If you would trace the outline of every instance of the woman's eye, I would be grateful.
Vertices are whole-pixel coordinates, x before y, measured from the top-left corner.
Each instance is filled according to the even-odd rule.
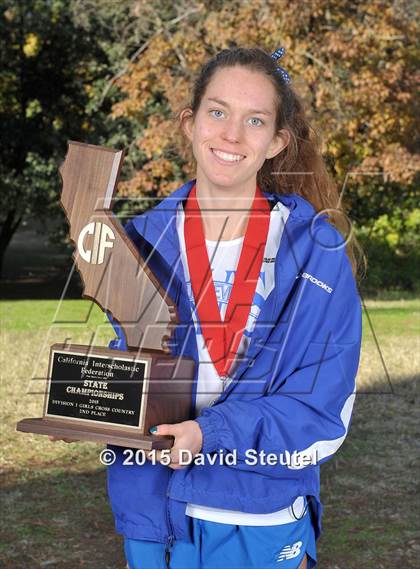
[[[219,110],[212,110],[210,111],[211,115],[213,113],[219,113],[223,114],[223,111]],[[217,116],[216,117],[216,118],[220,118],[220,115],[219,115]],[[214,114],[213,116],[215,116]]]
[[[257,123],[253,123],[254,126],[259,126],[265,123],[260,119],[256,117],[254,117],[249,120],[254,121],[260,121],[256,124]]]

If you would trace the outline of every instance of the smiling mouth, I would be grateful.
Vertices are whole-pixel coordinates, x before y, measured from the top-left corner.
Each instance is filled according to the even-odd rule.
[[[221,161],[225,163],[237,163],[241,161],[246,158],[246,156],[239,154],[234,154],[225,152],[217,149],[211,148],[211,152]]]

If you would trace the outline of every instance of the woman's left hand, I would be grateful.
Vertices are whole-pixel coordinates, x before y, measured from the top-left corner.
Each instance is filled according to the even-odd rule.
[[[148,460],[162,461],[162,463],[173,469],[179,469],[187,467],[192,462],[186,463],[190,457],[194,458],[195,455],[199,453],[202,447],[203,440],[202,433],[199,423],[193,420],[190,420],[179,423],[173,424],[165,424],[157,425],[157,431],[151,435],[171,435],[175,437],[174,444],[170,449],[162,451],[151,451],[145,455]],[[181,458],[180,454],[181,450],[190,452],[185,454]],[[184,464],[178,464],[182,460]],[[169,464],[167,458],[164,456],[169,457]]]

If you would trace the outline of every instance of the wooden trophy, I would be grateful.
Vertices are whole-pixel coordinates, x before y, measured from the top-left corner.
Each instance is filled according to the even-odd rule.
[[[16,425],[19,431],[105,443],[147,450],[169,448],[173,445],[173,436],[149,435],[149,427],[163,423],[176,423],[192,418],[192,388],[195,362],[192,358],[170,356],[162,350],[162,338],[178,319],[176,306],[138,251],[111,210],[113,198],[125,152],[71,141],[66,158],[60,169],[63,183],[61,202],[70,225],[70,236],[76,247],[73,255],[84,286],[83,296],[93,300],[119,323],[125,335],[128,351],[63,343],[51,346],[43,417],[23,419]]]

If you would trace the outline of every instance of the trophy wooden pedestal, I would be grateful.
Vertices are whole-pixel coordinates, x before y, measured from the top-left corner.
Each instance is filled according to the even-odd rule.
[[[169,448],[173,445],[173,436],[149,435],[149,428],[160,423],[175,423],[185,421],[191,414],[191,392],[194,361],[188,358],[175,358],[157,350],[124,351],[75,345],[54,344],[51,348],[47,389],[45,395],[43,417],[23,419],[17,425],[17,431],[28,432],[149,450]]]

